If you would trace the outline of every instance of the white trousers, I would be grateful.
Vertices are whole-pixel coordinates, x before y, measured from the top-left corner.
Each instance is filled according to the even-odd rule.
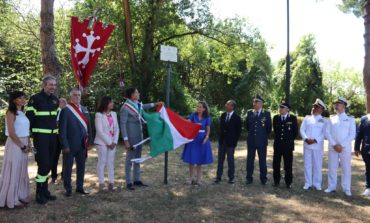
[[[340,152],[342,153],[338,153],[333,150],[330,149],[328,155],[328,189],[331,190],[336,190],[337,184],[337,172],[339,164],[340,161],[340,163],[342,171],[341,179],[341,183],[342,189],[344,192],[346,191],[350,192],[351,188],[351,150],[345,151]]]
[[[323,149],[316,149],[316,150],[304,148],[304,166],[305,182],[305,186],[308,187],[314,186],[316,188],[320,188],[321,190],[322,180],[322,173],[323,153]]]
[[[104,175],[106,165],[108,169],[108,177],[109,183],[114,183],[114,164],[115,158],[116,148],[112,150],[110,149],[106,146],[96,145],[98,155],[97,172],[99,180],[99,183],[102,184],[104,183]]]

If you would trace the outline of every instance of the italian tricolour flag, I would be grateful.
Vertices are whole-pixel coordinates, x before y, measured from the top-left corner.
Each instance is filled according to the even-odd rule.
[[[142,111],[142,115],[146,122],[149,136],[150,138],[150,152],[149,157],[143,157],[138,159],[134,159],[130,161],[141,163],[145,161],[167,151],[175,150],[182,145],[189,142],[193,141],[197,135],[201,127],[200,124],[193,123],[185,119],[176,113],[162,105],[157,108],[157,112],[151,113],[147,113],[144,111]]]

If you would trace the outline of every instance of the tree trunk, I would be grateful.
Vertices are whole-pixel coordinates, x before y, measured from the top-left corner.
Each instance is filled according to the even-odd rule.
[[[53,8],[54,0],[41,0],[41,10],[40,14],[41,20],[40,36],[41,46],[41,50],[43,69],[43,75],[52,75],[56,77],[58,84],[62,72],[62,66],[57,57],[55,47],[54,19]],[[55,95],[59,95],[60,89],[59,84]]]
[[[124,32],[125,30],[125,40],[128,52],[131,68],[132,73],[136,83],[134,84],[139,84],[140,80],[139,71],[138,73],[137,65],[137,61],[136,56],[134,50],[132,34],[132,26],[131,13],[130,9],[129,0],[123,0],[124,15],[125,27]]]
[[[366,94],[366,109],[367,113],[370,113],[370,1],[368,0],[364,6],[364,20],[365,32],[364,37],[365,45],[364,43],[365,51],[364,65],[363,72],[363,78],[364,86]]]
[[[148,93],[152,85],[153,68],[154,48],[153,49],[154,43],[154,33],[157,22],[158,10],[160,6],[161,2],[157,0],[149,0],[150,10],[150,15],[146,24],[145,31],[144,44],[142,52],[142,59],[140,63],[142,79],[143,86],[146,86],[146,90],[141,93],[142,98],[146,100],[148,99]]]

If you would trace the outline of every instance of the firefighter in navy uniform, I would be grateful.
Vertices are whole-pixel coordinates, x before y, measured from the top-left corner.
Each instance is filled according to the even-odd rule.
[[[50,200],[56,200],[56,196],[52,195],[51,194],[48,189],[48,175],[50,171],[52,161],[56,148],[58,137],[57,116],[59,105],[59,99],[53,94],[56,89],[56,79],[52,76],[45,76],[42,81],[43,83],[43,87],[42,91],[32,96],[29,101],[26,111],[26,114],[30,121],[30,126],[33,138],[33,143],[36,150],[35,157],[38,167],[36,179],[36,202],[40,204],[46,204]]]
[[[291,187],[293,176],[292,171],[293,157],[294,145],[294,141],[298,133],[298,124],[296,116],[289,114],[290,107],[291,108],[289,104],[284,102],[280,104],[279,109],[279,113],[273,117],[273,129],[275,134],[274,143],[273,164],[273,168],[274,186],[279,186],[281,177],[280,171],[281,159],[283,156],[285,175],[284,179],[285,179],[286,186],[289,190]]]

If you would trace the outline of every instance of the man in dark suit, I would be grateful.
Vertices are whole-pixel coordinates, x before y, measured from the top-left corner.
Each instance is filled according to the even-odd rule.
[[[223,166],[226,154],[227,155],[228,169],[228,175],[229,179],[228,183],[234,184],[234,175],[235,171],[234,158],[234,154],[241,131],[241,118],[234,111],[236,104],[235,100],[229,100],[225,105],[226,112],[223,113],[220,118],[220,134],[219,138],[218,159],[217,175],[215,183],[219,183],[221,180],[223,172]]]
[[[292,170],[293,157],[294,145],[294,141],[298,133],[298,125],[296,116],[289,114],[290,106],[287,102],[280,104],[279,112],[280,114],[273,116],[273,129],[275,134],[274,143],[273,168],[274,186],[279,186],[281,177],[280,170],[281,157],[283,157],[284,162],[285,178],[286,187],[291,188],[292,181],[293,177]]]
[[[369,114],[362,117],[361,120],[359,127],[358,126],[355,142],[355,154],[357,157],[361,154],[363,159],[365,163],[366,172],[365,173],[366,184],[366,188],[362,195],[365,196],[370,196],[370,114]]]
[[[262,185],[265,185],[267,181],[267,169],[266,158],[268,141],[268,137],[272,129],[272,125],[271,116],[270,112],[263,110],[263,106],[264,100],[257,94],[253,99],[253,109],[248,111],[246,119],[246,128],[248,132],[247,141],[247,168],[246,183],[250,185],[253,181],[253,176],[255,155],[256,151],[258,152],[260,172],[260,180]]]
[[[72,191],[71,180],[71,175],[74,158],[76,161],[76,173],[77,171],[76,193],[87,194],[89,193],[84,190],[83,186],[85,169],[85,163],[87,155],[88,145],[92,142],[90,120],[88,112],[86,108],[80,105],[81,97],[81,91],[77,88],[71,90],[70,95],[70,103],[61,111],[59,123],[59,132],[63,150],[64,160],[63,180],[64,182],[65,194],[67,197],[71,196]]]

